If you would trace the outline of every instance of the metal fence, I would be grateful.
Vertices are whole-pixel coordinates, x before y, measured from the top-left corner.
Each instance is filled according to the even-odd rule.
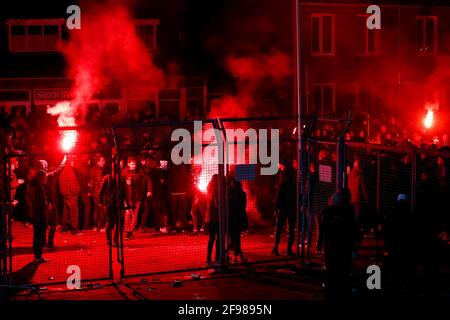
[[[352,193],[353,202],[363,233],[367,235],[372,235],[379,240],[382,234],[381,226],[384,218],[392,209],[399,194],[404,194],[408,197],[412,210],[418,211],[418,194],[422,188],[431,188],[433,196],[426,199],[426,212],[420,212],[426,215],[425,219],[435,226],[439,232],[449,232],[449,217],[448,210],[450,202],[448,195],[450,183],[449,171],[450,155],[449,150],[421,150],[412,146],[396,147],[347,142],[345,145],[346,161],[344,165],[347,183]],[[308,172],[307,185],[308,193],[307,210],[312,219],[312,225],[308,229],[308,237],[313,239],[312,243],[316,248],[319,230],[317,226],[318,216],[327,205],[331,197],[338,189],[336,182],[338,164],[337,149],[337,143],[326,141],[318,141],[312,139],[308,140]],[[358,190],[352,190],[352,180],[359,175],[361,180]],[[359,167],[358,171],[355,166]]]
[[[295,119],[285,118],[269,118],[265,119],[221,119],[223,131],[228,132],[226,142],[227,150],[232,150],[231,154],[245,154],[247,159],[229,158],[225,169],[228,180],[226,191],[228,201],[226,203],[228,234],[229,238],[227,242],[229,255],[232,263],[250,261],[254,262],[281,259],[287,259],[286,250],[290,248],[298,255],[299,227],[296,211],[292,212],[292,217],[279,217],[283,222],[279,251],[280,255],[272,254],[275,242],[277,220],[274,215],[277,211],[274,206],[279,188],[282,182],[284,173],[287,168],[298,169],[297,150],[297,142],[294,132],[296,125]],[[263,173],[262,168],[269,167],[271,163],[262,164],[261,159],[250,161],[251,157],[261,156],[259,152],[265,148],[270,151],[271,145],[276,147],[279,157],[279,169],[276,175]],[[232,133],[240,129],[247,133],[246,145],[242,146],[242,140],[233,139]],[[233,235],[236,231],[243,231],[241,243],[236,245]],[[245,199],[247,218],[240,213],[239,204]],[[295,193],[297,192],[295,183],[293,193],[294,197],[289,199],[292,206],[296,207]],[[239,259],[240,250],[236,246],[241,248],[245,260]],[[291,246],[289,248],[289,232],[293,233]],[[278,142],[274,138],[275,130],[278,130]],[[245,152],[238,153],[239,147],[245,147]],[[244,194],[238,191],[241,185]],[[250,139],[253,133],[255,139]],[[244,226],[239,222],[244,220]]]
[[[262,144],[260,129],[279,129],[278,145],[281,167],[296,167],[297,142],[293,134],[296,120],[275,118],[253,119],[217,119],[200,122],[189,121],[103,128],[62,128],[39,132],[3,132],[2,190],[1,251],[2,281],[11,284],[48,284],[65,283],[71,272],[70,266],[80,267],[82,282],[114,278],[114,271],[120,269],[120,279],[142,275],[218,267],[229,267],[236,263],[255,263],[289,258],[285,253],[289,224],[283,228],[279,256],[273,255],[275,219],[273,209],[281,175],[263,175],[260,168],[272,165],[278,169],[278,160],[274,158],[272,163],[230,163],[226,161],[228,148],[237,147],[240,142],[227,140],[227,129],[255,130],[257,139],[245,145],[244,149],[247,159],[254,152],[259,152]],[[28,184],[43,164],[40,160],[46,160],[48,164],[49,181],[45,187],[52,218],[48,220],[47,233],[55,232],[53,244],[46,241],[43,254],[50,262],[36,263],[33,248],[33,228],[27,201]],[[229,234],[236,235],[230,224],[235,214],[232,181],[241,181],[245,195],[244,215],[238,234],[245,259],[233,260],[235,244]],[[298,254],[298,219],[290,224],[295,231],[295,241],[291,248]],[[190,143],[191,155],[187,155],[180,148],[183,136]],[[269,155],[271,142],[277,142],[269,130],[267,139],[263,139]],[[184,164],[174,163],[172,153],[184,159]],[[68,147],[64,141],[67,135],[71,138]]]
[[[110,174],[111,143],[108,137],[108,132],[103,130],[84,130],[80,128],[65,128],[61,130],[50,130],[40,133],[30,132],[27,144],[18,149],[16,145],[10,143],[4,144],[3,185],[2,204],[5,208],[1,219],[7,226],[2,226],[6,232],[2,234],[2,258],[6,257],[6,266],[9,284],[25,284],[36,283],[43,284],[66,283],[68,276],[76,269],[82,270],[80,276],[83,281],[92,281],[112,278],[112,251],[100,229],[93,231],[93,223],[105,224],[106,217],[101,214],[89,176],[96,168],[96,159],[100,157],[106,160],[98,175],[98,180]],[[36,187],[33,179],[38,171],[46,171],[48,175],[46,186],[42,189],[47,205],[44,215],[38,217],[36,211],[31,210],[30,205],[38,196],[29,190]],[[36,262],[38,250],[42,252],[46,260]],[[40,227],[39,236],[33,231]],[[14,136],[16,132],[6,132],[10,136]],[[103,222],[97,220],[98,215]],[[59,143],[65,141],[63,146]]]

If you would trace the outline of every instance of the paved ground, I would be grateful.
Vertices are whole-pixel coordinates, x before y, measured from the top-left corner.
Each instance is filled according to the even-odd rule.
[[[110,260],[117,261],[117,250],[109,248],[106,243],[105,233],[86,231],[81,235],[74,236],[69,233],[63,233],[57,232],[55,240],[56,250],[45,250],[44,255],[50,262],[38,265],[33,263],[32,240],[32,228],[26,228],[20,223],[15,222],[13,226],[13,280],[15,284],[41,284],[65,282],[68,276],[67,268],[72,265],[80,266],[82,280],[102,279],[110,277]],[[124,268],[126,276],[192,269],[206,268],[206,249],[208,238],[206,234],[158,234],[152,233],[138,233],[134,239],[124,241]],[[281,244],[280,257],[276,257],[270,254],[273,244],[272,228],[264,228],[245,234],[242,238],[242,247],[250,262],[285,259],[285,238]],[[120,266],[113,264],[114,278],[119,278]]]
[[[324,294],[323,283],[325,272],[323,266],[323,259],[312,250],[310,259],[280,260],[269,263],[243,265],[232,265],[230,269],[221,271],[207,270],[187,271],[175,273],[163,273],[131,277],[119,281],[120,264],[113,264],[115,281],[85,281],[82,289],[68,291],[64,285],[49,285],[39,286],[39,294],[26,290],[19,290],[10,293],[9,298],[23,300],[99,300],[277,300],[321,300]],[[56,244],[61,247],[56,252],[48,252],[47,257],[52,261],[37,267],[28,262],[32,259],[30,247],[31,241],[31,231],[20,226],[15,226],[18,231],[22,231],[22,237],[15,240],[16,249],[14,259],[16,271],[15,276],[16,283],[29,281],[35,283],[65,281],[67,264],[74,263],[81,266],[83,280],[109,275],[109,253],[104,238],[104,234],[92,232],[76,237],[65,234],[58,234]],[[125,244],[125,269],[128,275],[166,271],[178,269],[204,267],[205,247],[207,238],[204,234],[195,236],[183,234],[157,236],[150,234],[142,234]],[[373,264],[382,265],[383,259],[382,252],[373,239],[366,239],[363,247],[354,261],[353,280],[354,294],[358,297],[375,297],[386,296],[387,291],[369,292],[366,288],[366,268]],[[270,253],[273,239],[268,229],[248,235],[243,238],[243,247],[252,262],[273,259]],[[450,256],[448,246],[443,252],[440,283],[440,297],[450,300]],[[423,288],[418,287],[419,295],[425,295]],[[29,266],[29,277],[24,277],[25,272]],[[424,276],[419,276],[419,286]]]

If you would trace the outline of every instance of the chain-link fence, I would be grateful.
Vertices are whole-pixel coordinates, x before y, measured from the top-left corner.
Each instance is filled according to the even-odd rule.
[[[112,250],[105,237],[106,217],[98,201],[98,194],[102,181],[110,172],[111,146],[107,131],[77,128],[67,128],[39,132],[29,132],[26,145],[15,144],[13,136],[17,136],[17,132],[7,132],[8,142],[6,146],[4,192],[6,211],[3,221],[7,224],[7,253],[9,282],[13,284],[32,284],[65,283],[72,273],[76,273],[75,278],[85,282],[112,278]]]
[[[145,274],[204,268],[209,264],[220,263],[220,255],[218,251],[212,251],[214,247],[220,248],[221,206],[220,185],[223,181],[223,173],[220,175],[220,154],[219,149],[217,125],[215,121],[169,123],[135,127],[118,127],[113,129],[117,150],[116,161],[118,165],[116,170],[123,193],[119,207],[122,225],[122,246],[119,242],[121,260],[125,277]]]
[[[449,229],[449,217],[448,210],[449,206],[448,193],[450,184],[449,171],[449,153],[445,150],[438,151],[420,150],[412,146],[404,147],[392,147],[368,144],[346,142],[346,161],[345,166],[347,186],[352,194],[352,202],[362,235],[380,240],[382,235],[381,229],[384,218],[391,212],[399,195],[404,194],[410,203],[412,210],[420,214],[424,214],[425,225],[432,225],[433,232],[441,234],[444,239]],[[319,229],[313,224],[318,221],[317,217],[328,204],[329,199],[338,188],[336,184],[336,169],[338,165],[338,159],[336,155],[336,143],[323,141],[309,140],[307,153],[309,170],[307,182],[308,198],[307,204],[308,210],[314,217],[312,225],[310,229],[313,240],[320,249]],[[382,244],[377,240],[378,245]]]
[[[296,200],[297,185],[296,181],[297,159],[297,143],[294,132],[297,123],[292,119],[222,119],[221,124],[226,133],[227,159],[226,173],[227,181],[226,195],[227,200],[226,204],[228,237],[227,245],[230,262],[254,262],[281,259],[296,255],[298,246],[297,232],[298,228]],[[264,168],[268,169],[272,166],[276,170],[264,172]],[[279,159],[274,158],[278,153]]]
[[[44,130],[40,132],[3,132],[6,161],[2,163],[2,193],[4,197],[2,221],[2,266],[11,283],[24,284],[64,283],[74,269],[79,268],[82,282],[113,277],[113,265],[116,260],[121,264],[121,277],[229,265],[236,260],[228,260],[228,254],[232,257],[238,235],[245,258],[237,254],[238,262],[257,262],[286,258],[285,248],[289,246],[296,253],[296,235],[298,231],[296,216],[296,174],[289,186],[292,216],[276,219],[274,212],[280,215],[280,209],[275,206],[280,187],[284,183],[285,169],[297,171],[297,144],[293,134],[295,120],[273,118],[269,119],[236,119],[177,122],[116,127],[112,129],[84,128],[65,128]],[[258,156],[255,162],[233,163],[226,162],[228,144],[234,147],[246,140],[227,142],[227,129],[255,130],[257,138],[243,148],[246,157]],[[35,209],[30,207],[34,195],[42,191],[46,196],[33,202],[45,205],[45,221],[37,221]],[[281,256],[274,255],[276,222],[284,220],[278,229]],[[238,206],[243,210],[238,229],[231,227]],[[242,185],[241,199],[234,199],[236,180]],[[47,182],[39,181],[39,171],[47,172]],[[261,134],[265,129],[267,134],[262,140]],[[261,174],[263,169],[270,170],[268,174]],[[280,130],[277,136],[271,129]]]

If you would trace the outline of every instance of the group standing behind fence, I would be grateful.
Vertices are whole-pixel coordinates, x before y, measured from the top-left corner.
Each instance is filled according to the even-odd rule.
[[[119,246],[119,232],[123,231],[125,240],[132,240],[136,233],[193,233],[205,232],[209,236],[207,254],[207,264],[211,266],[220,263],[219,244],[218,174],[210,174],[210,180],[206,190],[202,190],[198,187],[199,171],[195,164],[190,165],[168,166],[168,161],[164,160],[154,152],[146,152],[137,156],[131,155],[109,164],[106,156],[101,154],[91,156],[83,155],[65,155],[59,164],[59,159],[52,159],[50,169],[46,160],[37,160],[25,157],[11,158],[11,172],[10,183],[13,208],[12,222],[22,223],[27,228],[32,226],[34,231],[33,244],[36,262],[46,262],[41,253],[44,247],[55,249],[54,238],[57,230],[77,236],[87,230],[91,230],[106,234],[108,244]],[[247,205],[247,196],[242,187],[242,183],[231,176],[225,180],[229,191],[228,203],[229,211],[228,229],[230,254],[234,254],[235,261],[245,262],[240,239],[241,233],[248,228]],[[216,245],[216,256],[212,260],[212,247]]]

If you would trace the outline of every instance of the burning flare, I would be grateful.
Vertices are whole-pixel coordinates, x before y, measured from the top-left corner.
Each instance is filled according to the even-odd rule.
[[[76,122],[72,112],[71,103],[68,101],[63,101],[58,103],[53,107],[47,108],[47,113],[54,116],[58,115],[58,120],[57,120],[59,128],[66,127],[77,127]],[[78,139],[78,134],[77,130],[64,130],[60,132],[62,137],[61,142],[61,147],[66,153],[70,152],[75,145]]]
[[[434,119],[434,112],[433,108],[428,108],[427,111],[427,113],[424,119],[424,125],[426,129],[430,129],[433,125]]]

